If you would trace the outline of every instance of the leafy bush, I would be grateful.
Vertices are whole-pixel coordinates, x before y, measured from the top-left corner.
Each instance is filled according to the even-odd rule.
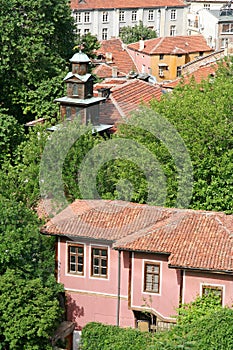
[[[148,344],[150,344],[152,340],[152,337],[150,333],[144,333],[134,329],[128,328],[120,328],[116,326],[109,326],[101,324],[102,323],[91,322],[84,327],[82,332],[81,345],[81,349],[84,350],[136,350],[147,349]]]

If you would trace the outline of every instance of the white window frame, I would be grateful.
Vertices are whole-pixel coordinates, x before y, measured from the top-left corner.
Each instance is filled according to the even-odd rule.
[[[133,22],[137,21],[137,10],[132,10],[131,18],[132,22]]]
[[[154,10],[149,10],[148,13],[148,21],[154,21]]]
[[[223,22],[222,27],[222,32],[221,30],[222,33],[233,34],[233,23],[226,23],[224,24]],[[225,31],[223,31],[223,26],[226,25],[224,26],[228,25],[229,30]]]
[[[107,40],[108,38],[108,28],[103,28],[102,31],[102,40]]]
[[[119,13],[119,22],[125,22],[125,11],[124,10],[120,10]]]
[[[108,11],[104,11],[102,15],[102,22],[105,23],[109,21],[109,20],[108,17],[109,19],[109,15]]]
[[[81,23],[81,19],[82,15],[81,17],[81,12],[75,12],[74,15],[75,23]]]
[[[65,275],[67,275],[79,278],[85,278],[86,276],[86,256],[87,258],[86,251],[86,244],[82,242],[70,241],[66,241],[66,258],[65,271]],[[83,273],[74,273],[69,271],[69,246],[83,246],[83,258],[84,256],[83,263]]]
[[[176,34],[176,25],[171,25],[170,28],[170,36],[175,36]]]
[[[85,28],[84,31],[84,35],[87,35],[90,31],[90,29],[89,28]]]
[[[171,9],[170,16],[170,20],[173,21],[177,19],[177,10],[175,9]]]
[[[84,23],[90,23],[90,12],[89,11],[85,11],[84,14]]]
[[[93,244],[91,244],[89,248],[89,278],[92,279],[105,280],[105,281],[110,279],[110,257],[110,251],[109,246],[105,245]],[[92,275],[92,249],[96,249],[94,248],[105,249],[107,250],[107,276],[98,276]]]

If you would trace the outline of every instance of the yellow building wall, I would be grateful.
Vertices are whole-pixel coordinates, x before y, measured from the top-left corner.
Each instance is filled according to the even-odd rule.
[[[151,65],[152,75],[156,76],[158,82],[161,82],[167,80],[172,80],[176,79],[177,75],[177,67],[181,66],[194,60],[198,57],[199,57],[199,51],[194,53],[187,54],[183,54],[179,57],[178,55],[164,55],[163,59],[160,59],[160,55],[155,55],[151,56]],[[163,70],[164,77],[160,77],[159,74],[159,64],[167,64],[167,71],[164,66],[163,68],[162,66]],[[207,52],[203,53],[203,57],[204,56],[210,53],[211,52]]]

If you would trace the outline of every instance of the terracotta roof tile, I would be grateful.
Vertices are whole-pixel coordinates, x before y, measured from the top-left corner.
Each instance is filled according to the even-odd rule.
[[[108,2],[107,2],[103,0],[71,0],[70,3],[71,9],[85,10],[90,9],[98,9],[102,10],[109,9],[113,9],[118,8],[116,9],[133,8],[150,8],[170,6],[171,7],[181,7],[188,6],[181,0],[147,0],[145,4],[142,5],[142,2],[139,0],[129,0],[126,2],[122,0],[112,0]]]
[[[118,84],[111,88],[111,93],[108,100],[104,103],[100,105],[100,123],[105,123],[110,124],[113,122],[121,122],[123,117],[129,117],[132,112],[138,109],[141,104],[144,103],[148,104],[153,98],[160,100],[162,94],[162,90],[160,86],[151,84],[139,79],[130,79],[125,81],[125,83]]]
[[[186,74],[182,77],[170,82],[163,84],[163,87],[168,88],[174,88],[180,83],[184,85],[189,84],[191,79],[194,78],[197,83],[201,83],[202,80],[207,80],[211,75],[214,76],[218,68],[218,67],[217,63],[211,63],[208,65],[206,65],[202,67],[200,67],[195,71],[189,74]]]
[[[158,207],[120,201],[88,200],[78,200],[52,219],[42,228],[42,232],[49,234],[81,237],[85,237],[91,239],[100,239],[114,242],[115,249],[160,253],[169,254],[169,263],[171,267],[177,267],[218,271],[229,271],[233,272],[233,215],[227,215],[223,213]]]
[[[202,35],[195,35],[191,36],[174,36],[159,38],[152,39],[144,41],[144,49],[140,51],[144,53],[149,55],[158,54],[182,54],[186,53],[205,52],[213,51],[213,49],[208,46],[205,39]],[[141,43],[137,42],[138,43],[129,44],[126,48],[139,51],[139,45]]]
[[[118,38],[111,38],[113,39],[105,40],[100,42],[101,46],[97,51],[96,49],[96,54],[102,54],[105,58],[105,64],[100,64],[94,69],[93,73],[101,77],[112,77],[112,67],[117,67],[118,72],[118,76],[125,76],[132,70],[137,71],[133,61],[131,57],[126,50],[122,41]],[[112,53],[112,63],[106,63],[106,53]]]

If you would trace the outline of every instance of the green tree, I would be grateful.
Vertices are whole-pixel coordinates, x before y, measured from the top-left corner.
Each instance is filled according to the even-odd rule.
[[[130,26],[126,26],[122,28],[120,32],[120,36],[122,40],[125,44],[129,44],[132,43],[137,42],[142,39],[145,40],[146,40],[158,37],[155,31],[145,26],[144,26],[142,21],[139,21],[139,24],[132,27]]]
[[[6,345],[2,349],[50,349],[51,345],[50,338],[61,320],[61,316],[63,311],[59,303],[59,293],[64,290],[60,285],[56,283],[54,275],[55,260],[54,251],[54,238],[46,236],[42,236],[39,231],[40,222],[35,214],[22,203],[18,203],[14,200],[10,200],[1,196],[0,201],[0,235],[1,239],[0,246],[0,342]]]
[[[73,32],[74,26],[68,1],[64,0],[50,0],[46,2],[41,0],[34,2],[31,0],[14,0],[10,1],[2,0],[0,12],[0,25],[1,29],[0,44],[1,48],[0,57],[0,82],[1,105],[9,110],[9,114],[13,115],[16,119],[24,122],[36,118],[34,110],[29,107],[32,95],[37,93],[40,94],[40,85],[44,84],[58,75],[66,69],[67,63],[67,59],[71,57],[72,49],[75,44],[75,37]],[[41,99],[37,109],[38,111],[45,101]],[[48,93],[48,100],[51,101],[51,93]],[[46,92],[43,95],[46,103]]]
[[[89,32],[86,34],[82,35],[78,35],[77,40],[77,46],[74,48],[80,50],[86,54],[89,58],[94,58],[96,57],[95,50],[97,50],[100,48],[100,44],[96,36]]]
[[[56,289],[53,280],[43,284],[42,278],[34,278],[26,279],[16,272],[18,271],[10,268],[4,275],[0,276],[0,349],[19,350],[52,350],[52,345],[51,341],[62,314],[62,310],[59,305],[58,293],[61,288],[57,285]]]

